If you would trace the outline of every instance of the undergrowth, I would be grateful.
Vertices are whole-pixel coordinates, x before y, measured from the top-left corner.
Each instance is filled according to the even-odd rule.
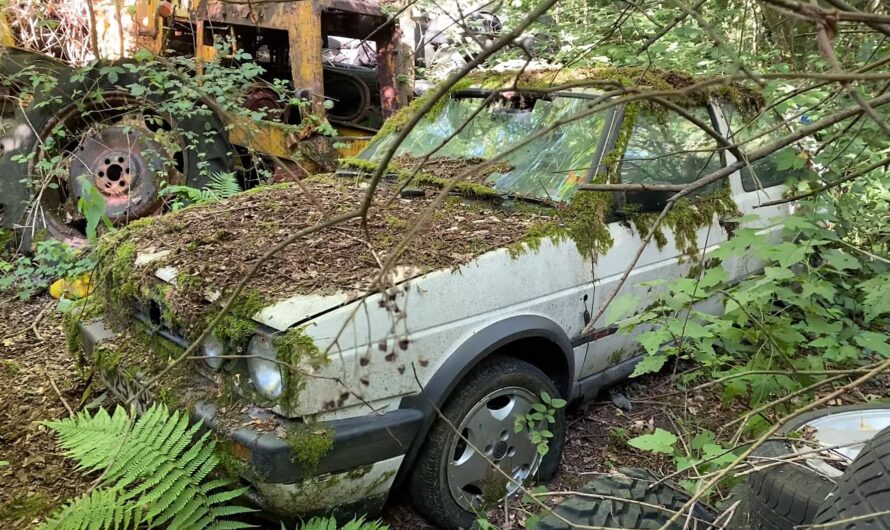
[[[708,431],[673,433],[663,429],[628,440],[628,444],[641,450],[669,455],[679,471],[695,469],[697,475],[729,465],[738,455],[737,441],[742,437],[759,435],[780,417],[794,412],[846,380],[830,379],[836,370],[856,369],[890,357],[890,262],[876,254],[861,252],[836,231],[833,216],[820,209],[806,209],[808,213],[771,220],[771,230],[744,228],[693,267],[694,274],[671,282],[659,279],[642,285],[660,292],[655,302],[640,313],[625,317],[639,305],[633,295],[616,298],[606,315],[607,324],[619,323],[621,332],[629,334],[643,328],[635,337],[646,352],[631,377],[657,372],[672,360],[691,361],[693,368],[676,376],[674,382],[682,390],[694,391],[702,385],[718,386],[727,409],[732,402],[742,402],[744,413],[719,434]],[[699,481],[691,477],[682,483],[693,492]],[[691,437],[691,443],[679,443],[678,435]],[[719,312],[705,303],[721,305]],[[752,222],[754,215],[739,220]]]

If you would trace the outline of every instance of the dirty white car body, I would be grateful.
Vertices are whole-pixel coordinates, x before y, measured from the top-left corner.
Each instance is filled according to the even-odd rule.
[[[410,268],[399,269],[392,289],[355,300],[347,291],[328,295],[299,294],[266,307],[254,316],[259,337],[271,337],[299,326],[330,359],[327,365],[313,369],[296,403],[287,411],[277,408],[265,414],[285,414],[306,424],[317,422],[331,426],[335,433],[333,449],[313,474],[298,470],[284,445],[272,435],[241,429],[234,435],[256,467],[267,471],[248,476],[258,503],[275,512],[294,515],[334,509],[349,514],[378,508],[396,484],[410,479],[423,456],[425,440],[436,424],[438,415],[477,367],[493,358],[514,357],[547,375],[560,396],[572,404],[594,398],[599,390],[628,376],[639,357],[639,346],[633,336],[620,334],[599,320],[591,333],[581,334],[590,319],[615,289],[644,235],[619,218],[607,225],[613,241],[610,250],[594,258],[582,255],[571,238],[544,238],[537,248],[528,248],[518,256],[503,248],[481,254],[458,268],[437,270],[417,277]],[[634,293],[644,308],[653,301],[658,291],[646,282],[684,277],[692,265],[682,254],[669,228],[665,228],[666,245],[648,244],[619,293]],[[761,203],[781,197],[785,187],[779,183],[760,189],[746,189],[737,170],[726,181],[740,214],[757,213],[764,220],[748,222],[750,227],[769,229],[768,219],[790,212],[788,204],[758,208]],[[727,239],[726,220],[714,217],[710,226],[698,227],[697,247],[707,255]],[[443,494],[469,513],[473,504],[471,487],[463,496],[451,478],[443,478]],[[723,264],[732,279],[741,278],[759,265],[740,259]],[[457,526],[460,514],[428,508],[424,513],[443,526]],[[709,104],[713,127],[730,138],[721,105]],[[534,456],[514,477],[532,480],[543,459]],[[606,121],[605,136],[616,135],[621,121],[619,112]],[[197,413],[212,424],[215,410],[208,405]],[[460,458],[441,468],[446,475],[461,466]],[[731,153],[723,153],[722,165],[736,162]],[[163,271],[162,276],[175,279],[176,271]],[[504,450],[514,449],[512,433]],[[274,371],[274,362],[259,368]],[[597,150],[601,162],[607,148]],[[513,415],[503,421],[512,427]]]

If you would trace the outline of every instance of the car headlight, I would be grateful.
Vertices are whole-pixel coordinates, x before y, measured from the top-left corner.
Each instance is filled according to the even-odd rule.
[[[247,350],[249,355],[253,356],[247,361],[251,380],[256,390],[264,397],[270,399],[276,399],[281,396],[283,388],[282,375],[279,365],[276,361],[277,353],[272,341],[272,337],[257,335],[250,340]]]
[[[201,347],[202,351],[202,354],[207,365],[214,370],[218,370],[223,365],[225,360],[222,356],[226,354],[224,343],[219,338],[212,334],[210,334],[204,341]]]

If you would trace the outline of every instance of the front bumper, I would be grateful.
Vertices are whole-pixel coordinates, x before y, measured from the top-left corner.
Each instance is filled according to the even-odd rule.
[[[195,420],[199,420],[218,435],[242,478],[251,484],[250,498],[262,508],[284,515],[294,516],[331,511],[347,515],[350,509],[369,511],[376,505],[382,506],[405,455],[411,446],[423,421],[423,412],[409,408],[377,414],[311,424],[314,428],[323,429],[331,434],[332,446],[311,465],[300,460],[292,447],[297,439],[292,436],[307,429],[304,422],[281,417],[267,409],[248,407],[234,422],[227,414],[225,423],[221,421],[215,404],[199,401],[190,412]],[[91,358],[99,342],[115,339],[116,333],[99,320],[79,324],[80,342],[87,358]],[[119,399],[126,400],[133,390],[119,381],[113,374],[100,373],[104,383]]]

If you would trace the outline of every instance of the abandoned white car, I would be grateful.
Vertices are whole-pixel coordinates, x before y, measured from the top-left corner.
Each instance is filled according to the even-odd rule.
[[[470,527],[477,511],[518,490],[518,484],[549,480],[558,470],[566,431],[565,410],[629,375],[641,351],[633,336],[590,319],[613,290],[669,194],[663,191],[607,193],[578,190],[587,182],[684,184],[737,163],[729,144],[754,138],[743,125],[757,98],[739,89],[694,94],[675,101],[686,113],[651,102],[615,106],[600,82],[620,76],[572,71],[573,88],[547,92],[544,84],[565,82],[566,72],[529,75],[519,91],[499,92],[511,75],[462,83],[406,137],[375,194],[365,226],[357,219],[311,234],[281,251],[261,267],[195,358],[178,365],[141,396],[190,408],[217,433],[226,468],[249,484],[251,501],[272,512],[293,516],[330,511],[346,516],[375,512],[394,491],[404,491],[423,515],[442,528]],[[264,187],[216,204],[195,206],[161,217],[143,219],[101,240],[97,296],[74,315],[72,343],[97,365],[106,385],[123,400],[133,395],[198,336],[257,258],[291,234],[361,204],[368,188],[368,177],[407,120],[411,107],[391,119],[358,158],[346,161],[338,174],[311,177],[299,184]],[[788,176],[767,157],[677,203],[621,289],[649,305],[659,289],[650,282],[696,274],[703,255],[725,242],[740,216],[781,195]],[[381,275],[381,265],[422,217],[449,179],[480,162],[506,152],[501,160],[454,187],[407,245],[394,270]],[[648,73],[652,86],[690,84],[687,78]],[[724,262],[732,282],[757,264]],[[755,209],[764,220],[788,212],[788,204]],[[433,153],[409,182],[410,172]],[[508,148],[537,135],[519,150]]]

